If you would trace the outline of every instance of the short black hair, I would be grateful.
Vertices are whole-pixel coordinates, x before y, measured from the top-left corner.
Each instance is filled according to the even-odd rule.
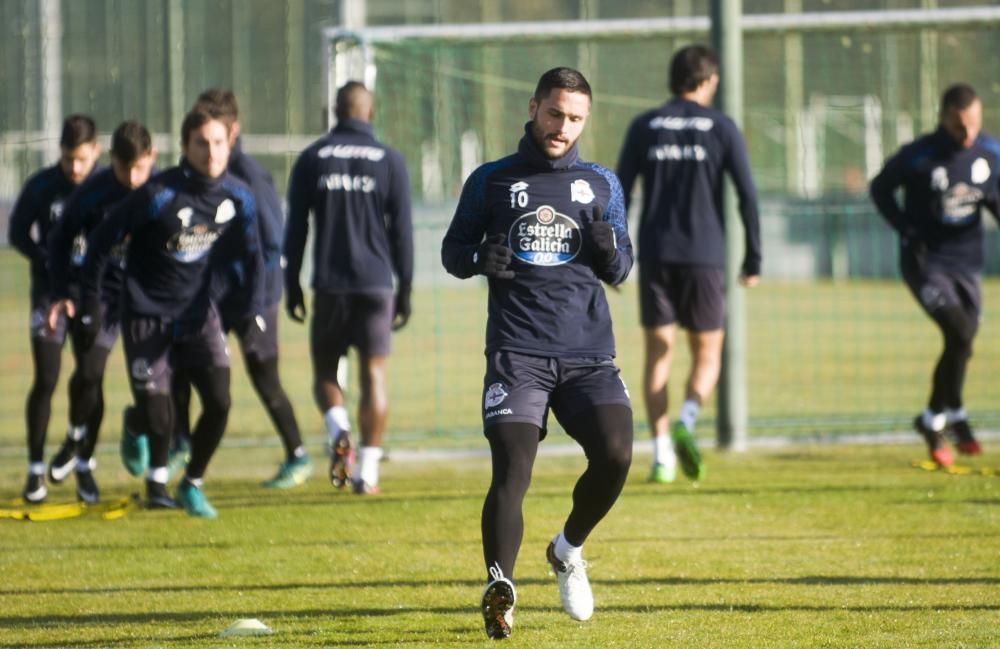
[[[231,125],[222,118],[196,107],[189,112],[183,120],[181,128],[182,144],[188,144],[191,133],[211,121],[218,121],[226,126],[227,134],[229,133]]]
[[[559,89],[582,93],[592,100],[592,91],[588,82],[582,73],[572,68],[566,67],[557,67],[549,70],[540,77],[534,92],[535,102],[540,102],[549,96],[552,90]]]
[[[362,82],[354,81],[349,81],[338,89],[335,104],[335,115],[338,121],[349,119],[367,119],[371,109],[372,103],[371,94]]]
[[[132,119],[121,123],[112,134],[110,155],[126,165],[131,164],[152,151],[152,138],[147,128],[142,124]]]
[[[967,108],[978,99],[978,95],[971,85],[964,83],[957,83],[948,87],[942,95],[941,99],[940,110],[942,114],[949,110],[963,110]]]
[[[713,75],[718,73],[719,65],[718,56],[712,48],[699,44],[693,44],[685,47],[677,51],[671,59],[669,74],[669,87],[672,94],[678,96],[695,90]]]
[[[199,95],[192,110],[198,110],[205,112],[222,121],[230,127],[239,120],[239,108],[236,96],[232,90],[223,88],[209,88]]]
[[[74,114],[69,116],[64,120],[59,144],[63,149],[71,150],[76,148],[83,144],[96,142],[97,136],[97,129],[95,121],[89,116],[78,114]]]

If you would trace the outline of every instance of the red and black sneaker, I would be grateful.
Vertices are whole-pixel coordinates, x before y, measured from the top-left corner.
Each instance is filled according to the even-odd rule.
[[[982,451],[981,446],[974,436],[970,425],[967,420],[963,420],[954,422],[946,427],[946,432],[952,439],[958,451],[965,455],[979,455]]]
[[[943,467],[951,466],[954,462],[951,451],[946,445],[942,431],[935,431],[924,424],[922,415],[918,415],[915,419],[913,424],[916,432],[922,436],[927,444],[931,460]]]
[[[331,459],[329,473],[330,480],[334,487],[340,489],[349,485],[355,460],[355,452],[352,447],[348,431],[340,430],[331,448]]]

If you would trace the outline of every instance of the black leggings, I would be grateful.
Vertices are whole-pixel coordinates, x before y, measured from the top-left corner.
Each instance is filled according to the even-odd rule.
[[[947,408],[958,409],[962,407],[962,393],[968,362],[972,355],[972,344],[978,328],[978,317],[975,311],[951,305],[932,312],[931,316],[942,332],[944,347],[933,374],[932,390],[928,405],[933,412],[941,412]]]
[[[588,461],[587,468],[578,480],[573,492],[573,506],[564,526],[564,533],[571,544],[581,546],[594,528],[610,510],[625,484],[632,457],[633,430],[631,409],[621,405],[603,405],[561,422],[569,435],[582,446]],[[497,563],[505,575],[511,578],[523,535],[522,504],[530,482],[531,474],[539,443],[540,431],[536,425],[520,423],[507,423],[487,427],[486,434],[491,447],[493,476],[482,510],[483,551],[487,570]]]
[[[110,350],[93,344],[87,351],[81,351],[81,346],[74,336],[73,349],[75,360],[75,369],[69,380],[69,421],[72,426],[86,425],[87,431],[86,436],[77,449],[77,456],[84,461],[88,460],[92,455],[98,439],[99,430],[104,414],[103,378]]]
[[[57,385],[61,366],[62,344],[36,338],[32,338],[31,342],[34,371],[33,383],[28,395],[26,406],[27,440],[30,463],[44,462],[44,449],[51,412],[51,401]]]

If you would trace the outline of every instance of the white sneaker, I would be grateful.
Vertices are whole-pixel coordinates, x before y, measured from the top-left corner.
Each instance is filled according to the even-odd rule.
[[[556,557],[554,547],[554,542],[550,542],[546,552],[546,557],[553,571],[557,577],[563,608],[573,619],[581,621],[587,620],[592,616],[594,607],[593,595],[586,572],[587,562],[582,559],[573,563],[566,563]]]
[[[509,579],[505,578],[499,566],[495,565],[489,569],[492,580],[486,587],[482,596],[481,607],[487,635],[492,639],[505,639],[511,635],[513,623],[513,611],[516,600],[516,592],[513,584]]]

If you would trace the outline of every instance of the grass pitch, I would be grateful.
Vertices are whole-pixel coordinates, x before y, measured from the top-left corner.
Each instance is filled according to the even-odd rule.
[[[519,596],[511,647],[1000,647],[1000,477],[980,475],[954,476],[911,467],[924,451],[915,439],[912,445],[883,447],[801,447],[736,455],[708,452],[709,479],[701,484],[650,485],[644,482],[649,457],[638,456],[620,502],[585,546],[596,599],[595,617],[577,624],[561,611],[555,578],[548,575],[543,550],[566,516],[572,484],[584,465],[579,454],[539,457],[525,509],[526,533],[515,577]],[[277,450],[224,448],[215,462],[205,491],[220,511],[219,521],[194,520],[180,513],[135,511],[114,522],[87,517],[44,523],[0,521],[0,647],[401,647],[494,646],[485,637],[478,608],[483,576],[478,517],[490,474],[485,456],[415,464],[390,460],[383,465],[383,495],[364,498],[334,491],[320,476],[298,490],[277,493],[256,486],[275,468]],[[106,499],[140,488],[105,450],[98,475]],[[218,634],[238,618],[257,617],[276,632],[270,637],[219,639]],[[0,457],[0,499],[11,500],[24,477],[21,458]],[[1000,457],[991,443],[984,456],[966,464],[997,467]],[[50,490],[50,502],[72,501],[72,486]]]

